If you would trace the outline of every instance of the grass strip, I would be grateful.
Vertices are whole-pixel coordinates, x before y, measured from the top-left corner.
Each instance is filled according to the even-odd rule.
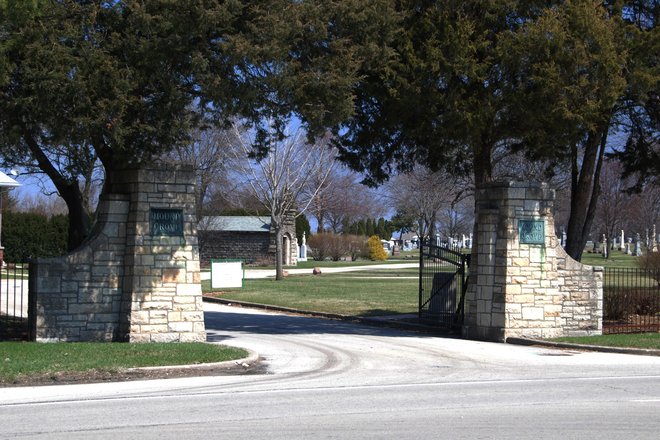
[[[238,359],[247,356],[247,352],[241,349],[213,344],[199,343],[158,343],[140,344],[118,343],[56,343],[0,342],[0,383],[10,383],[20,376],[28,376],[67,372],[80,372],[92,370],[113,372],[132,367],[163,366],[185,365],[216,362]]]
[[[617,334],[593,336],[581,337],[564,337],[550,339],[554,342],[564,342],[588,345],[606,346],[615,347],[630,347],[646,349],[656,349],[660,350],[660,333],[638,333],[634,334]]]
[[[288,277],[281,281],[270,279],[253,279],[244,280],[244,287],[240,289],[229,289],[211,293],[208,280],[201,284],[205,294],[225,299],[272,305],[307,311],[331,313],[354,316],[373,316],[393,314],[418,313],[418,280],[405,278],[361,278],[339,274],[317,276],[309,275]],[[373,271],[363,273],[377,275]]]

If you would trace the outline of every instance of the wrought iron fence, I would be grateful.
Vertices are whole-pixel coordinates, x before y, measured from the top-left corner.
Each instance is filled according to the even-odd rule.
[[[619,333],[660,332],[660,270],[650,270],[626,268],[605,268],[604,274],[603,297],[603,333],[610,334]]]
[[[0,340],[28,339],[28,264],[7,264],[0,269]]]
[[[464,299],[467,288],[467,279],[470,255],[462,252],[459,248],[444,246],[438,246],[423,242],[420,248],[419,304],[419,318],[438,326],[456,330],[462,325]]]

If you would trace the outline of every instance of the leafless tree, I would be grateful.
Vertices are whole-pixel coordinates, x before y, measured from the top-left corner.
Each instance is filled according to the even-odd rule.
[[[192,166],[195,170],[196,176],[196,211],[199,222],[203,214],[209,211],[212,201],[226,198],[237,189],[228,175],[228,163],[231,158],[230,152],[239,142],[236,131],[232,128],[211,127],[209,128],[196,130],[191,133],[191,141],[187,144],[181,144],[163,156],[162,160],[167,162],[187,164]]]
[[[633,232],[639,232],[643,237],[647,229],[649,233],[653,230],[653,225],[656,225],[656,232],[660,226],[660,186],[648,184],[641,188],[641,192],[630,195],[631,199],[628,212],[626,214],[626,219],[625,228]]]
[[[323,186],[328,175],[332,172],[335,155],[329,147],[329,134],[312,144],[307,143],[303,129],[298,129],[281,141],[273,136],[269,143],[269,150],[266,156],[259,161],[251,157],[253,141],[249,132],[243,131],[238,125],[234,125],[234,134],[239,141],[233,151],[234,159],[233,167],[251,190],[253,194],[270,214],[272,228],[275,232],[276,252],[276,280],[283,280],[283,265],[282,250],[283,228],[285,218],[293,212],[300,215],[308,209],[314,198]],[[312,191],[309,185],[313,176],[316,183]]]
[[[365,218],[377,218],[385,214],[380,196],[373,190],[360,183],[361,177],[356,173],[339,166],[335,166],[311,202],[309,212],[317,220],[317,232],[323,232],[329,230],[335,233],[342,232],[342,225],[350,221]],[[318,178],[312,178],[308,191],[314,191],[318,186]]]
[[[630,186],[631,182],[627,182],[621,179],[621,175],[622,167],[620,163],[613,160],[604,161],[600,179],[601,185],[599,201],[594,220],[593,232],[597,233],[599,237],[604,233],[608,238],[611,244],[613,244],[613,238],[619,236],[619,231],[624,228],[627,221],[634,198],[625,192],[625,189]]]
[[[433,172],[418,165],[412,172],[395,176],[388,184],[388,193],[399,212],[410,215],[417,219],[417,234],[422,238],[435,236],[440,213],[442,209],[451,209],[464,198],[472,194],[472,188],[470,184],[450,175],[443,171]]]

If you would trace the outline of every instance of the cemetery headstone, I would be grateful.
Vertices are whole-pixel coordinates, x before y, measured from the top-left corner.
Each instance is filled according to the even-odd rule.
[[[641,237],[639,233],[637,233],[636,236],[636,238],[634,250],[634,255],[637,256],[642,256],[641,243]]]

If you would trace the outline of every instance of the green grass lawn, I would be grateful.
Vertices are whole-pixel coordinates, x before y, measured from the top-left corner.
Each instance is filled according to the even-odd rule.
[[[598,336],[580,337],[569,337],[555,338],[550,340],[557,342],[566,342],[580,344],[619,347],[631,347],[651,349],[656,349],[660,350],[660,333],[641,333],[637,334],[615,334]]]
[[[20,376],[30,376],[57,373],[78,372],[93,370],[111,372],[133,367],[184,365],[232,360],[247,356],[247,352],[241,349],[205,343],[161,343],[139,344],[117,343],[54,343],[50,344],[19,342],[0,342],[0,383],[10,383]]]
[[[603,258],[602,254],[584,252],[582,256],[582,263],[587,265],[608,267],[627,268],[638,268],[637,263],[638,257],[626,254],[617,250],[613,250],[607,259]]]
[[[380,270],[334,274],[290,276],[281,281],[270,279],[246,279],[242,289],[230,289],[219,292],[210,292],[209,281],[203,282],[202,287],[206,294],[226,299],[279,306],[307,311],[331,313],[355,316],[373,316],[387,314],[418,313],[418,280],[398,277],[414,276],[417,272]]]

